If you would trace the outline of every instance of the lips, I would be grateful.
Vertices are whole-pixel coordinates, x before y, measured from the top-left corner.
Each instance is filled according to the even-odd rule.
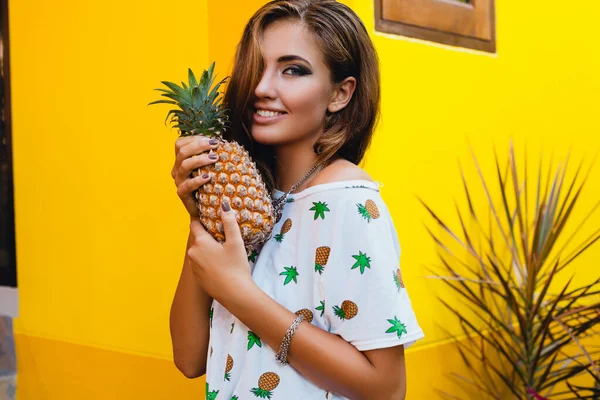
[[[259,115],[257,111],[253,112],[253,121],[258,124],[269,124],[274,123],[280,120],[286,116],[288,114],[284,113],[273,114],[265,115]]]

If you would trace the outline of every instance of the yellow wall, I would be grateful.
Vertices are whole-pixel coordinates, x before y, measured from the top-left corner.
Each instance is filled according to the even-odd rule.
[[[179,399],[203,396],[202,380],[186,381],[171,366],[167,316],[183,256],[187,223],[169,175],[176,133],[162,125],[166,108],[145,106],[155,99],[160,80],[182,80],[188,67],[200,70],[216,59],[219,77],[225,75],[244,24],[262,0],[151,2],[145,1],[11,0],[10,19],[16,216],[20,317],[16,320],[20,399]],[[456,49],[374,32],[372,0],[345,0],[358,12],[371,32],[382,62],[383,118],[365,166],[374,178],[384,183],[384,196],[393,213],[403,248],[403,273],[426,337],[409,351],[409,399],[434,398],[433,386],[456,393],[444,374],[461,368],[437,324],[457,329],[435,301],[443,286],[424,279],[425,265],[435,261],[434,247],[422,224],[425,215],[414,195],[424,198],[444,216],[453,214],[452,199],[460,194],[457,158],[468,164],[467,137],[482,159],[491,154],[492,141],[503,151],[511,135],[520,147],[526,141],[534,154],[541,146],[562,155],[571,144],[576,156],[596,151],[600,143],[597,112],[600,83],[595,26],[600,18],[600,5],[594,2],[572,2],[567,8],[561,1],[497,2],[498,53],[494,55]],[[597,248],[577,264],[578,280],[596,273]],[[581,208],[587,211],[600,187],[600,178],[595,171]],[[598,227],[598,216],[588,224]]]

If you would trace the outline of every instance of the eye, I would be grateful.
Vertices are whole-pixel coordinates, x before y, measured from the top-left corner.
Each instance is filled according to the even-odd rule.
[[[286,68],[283,72],[284,74],[298,76],[303,76],[308,74],[308,72],[304,70],[304,69],[297,66],[293,66]],[[290,71],[293,73],[286,73],[286,71]]]

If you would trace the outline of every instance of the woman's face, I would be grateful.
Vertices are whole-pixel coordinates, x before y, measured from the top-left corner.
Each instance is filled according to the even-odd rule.
[[[301,145],[312,146],[323,131],[326,111],[332,99],[333,92],[330,71],[324,62],[311,34],[297,21],[276,21],[268,26],[263,34],[262,44],[265,67],[263,74],[254,92],[255,96],[251,112],[251,132],[254,140],[262,144],[278,146]]]

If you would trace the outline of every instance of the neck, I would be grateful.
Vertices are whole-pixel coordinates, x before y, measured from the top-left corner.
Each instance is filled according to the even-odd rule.
[[[304,148],[299,148],[296,146],[282,146],[277,148],[276,153],[277,160],[276,167],[276,185],[279,190],[286,192],[290,190],[294,185],[304,177],[317,162],[317,157],[311,145]],[[305,180],[296,190],[301,190],[307,186],[313,175]]]

